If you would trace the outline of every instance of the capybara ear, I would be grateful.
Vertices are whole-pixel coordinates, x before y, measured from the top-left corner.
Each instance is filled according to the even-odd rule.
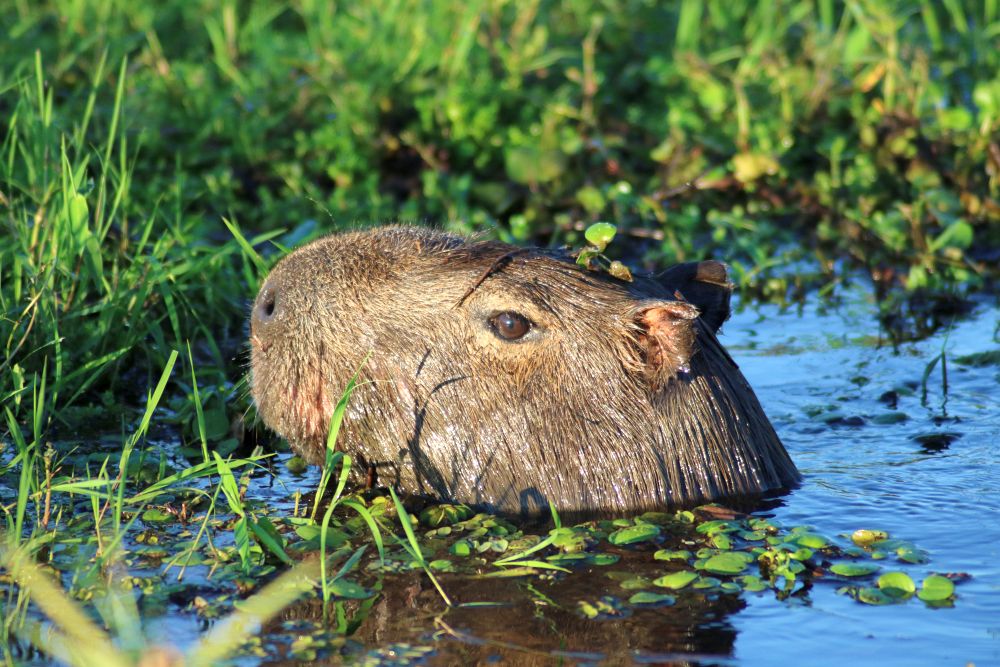
[[[645,374],[652,388],[657,390],[680,373],[687,373],[690,369],[690,360],[696,351],[696,320],[701,312],[697,307],[685,301],[659,301],[652,304],[644,304],[636,311],[635,320],[639,328],[638,341],[645,358]]]
[[[720,261],[709,260],[707,261],[686,263],[675,266],[656,276],[656,280],[673,292],[679,292],[685,300],[697,306],[700,310],[702,319],[712,332],[716,332],[731,313],[730,298],[734,285],[728,280],[728,266]]]

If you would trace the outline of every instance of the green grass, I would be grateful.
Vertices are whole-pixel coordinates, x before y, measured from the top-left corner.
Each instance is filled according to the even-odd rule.
[[[954,297],[996,287],[1000,258],[1000,0],[880,1],[787,0],[770,4],[733,0],[418,3],[387,0],[339,5],[313,0],[127,3],[117,0],[12,0],[0,15],[0,229],[0,402],[3,418],[0,481],[16,500],[0,506],[12,548],[43,556],[64,534],[81,538],[70,547],[90,574],[62,581],[78,596],[95,590],[97,575],[147,535],[136,527],[184,514],[198,529],[172,542],[166,558],[180,578],[213,558],[226,576],[266,577],[295,557],[293,545],[306,542],[322,552],[321,594],[342,629],[352,625],[341,600],[359,594],[363,547],[347,542],[374,539],[382,567],[420,567],[449,601],[421,547],[405,509],[343,493],[350,459],[328,456],[322,488],[340,467],[335,499],[320,516],[321,497],[310,500],[311,516],[276,517],[246,497],[251,472],[263,462],[231,427],[250,410],[243,381],[247,308],[262,276],[280,251],[332,230],[370,222],[412,221],[524,243],[581,245],[592,222],[611,221],[620,234],[607,253],[637,268],[711,256],[731,263],[742,295],[783,303],[868,274],[891,316],[927,319],[917,303],[927,294]],[[546,538],[518,545],[491,572],[563,568],[542,556],[575,533],[559,526]],[[25,592],[7,590],[4,646],[28,611]],[[150,439],[153,431],[177,441],[188,466],[176,469]],[[482,548],[505,551],[504,533],[494,523]],[[121,433],[110,453],[94,443],[108,432]],[[83,498],[90,515],[74,514]]]
[[[6,121],[0,146],[0,347],[0,395],[18,416],[33,379],[48,364],[49,420],[68,421],[65,409],[109,389],[106,404],[149,385],[171,350],[191,344],[207,383],[231,383],[243,342],[246,303],[273,255],[268,239],[286,248],[322,232],[362,222],[431,221],[462,231],[486,229],[503,239],[582,244],[582,230],[594,220],[611,219],[622,232],[619,251],[648,266],[710,255],[731,261],[744,292],[778,301],[844,280],[849,267],[865,267],[888,293],[922,289],[959,293],[994,281],[1000,231],[1000,173],[995,140],[1000,122],[1000,2],[851,1],[613,3],[408,3],[385,0],[340,9],[321,2],[161,3],[153,8],[95,0],[16,3],[1,19],[10,46],[0,57],[0,110]]]

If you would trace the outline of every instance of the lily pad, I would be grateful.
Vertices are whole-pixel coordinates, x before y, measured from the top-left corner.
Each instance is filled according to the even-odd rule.
[[[739,574],[744,570],[752,559],[751,555],[745,552],[726,552],[712,556],[706,560],[703,567],[706,571],[717,574]]]
[[[937,602],[949,599],[954,593],[954,583],[946,577],[939,575],[930,575],[924,580],[921,588],[917,594],[918,598],[926,602]]]
[[[912,596],[916,589],[914,582],[906,573],[896,571],[886,573],[879,577],[877,584],[880,590],[891,597],[900,598],[904,598]]]
[[[838,575],[846,577],[860,577],[872,574],[879,570],[880,566],[870,563],[837,563],[830,567],[830,571]]]
[[[660,549],[654,553],[654,559],[663,561],[680,560],[686,561],[692,557],[691,551],[685,550],[672,550]]]
[[[658,578],[653,581],[655,585],[676,590],[682,589],[699,577],[698,573],[686,570],[681,570]]]
[[[429,507],[422,511],[419,518],[421,523],[432,528],[447,525],[451,525],[465,520],[471,517],[475,513],[467,506],[463,505],[442,504]]]
[[[175,521],[178,518],[174,515],[157,508],[152,508],[145,511],[142,515],[142,521],[149,523],[162,523]]]
[[[627,590],[637,590],[646,588],[652,584],[646,577],[637,576],[621,581],[619,584],[620,587]]]
[[[871,587],[863,587],[858,590],[856,596],[858,600],[866,604],[875,605],[884,605],[896,603],[898,600],[877,588]]]
[[[830,545],[829,540],[821,535],[813,533],[804,533],[794,537],[794,542],[800,546],[812,549],[821,549]]]
[[[660,536],[661,531],[660,527],[654,524],[640,523],[628,527],[617,530],[609,535],[608,540],[610,543],[617,546],[634,544],[641,542],[654,540]]]
[[[897,550],[896,555],[899,560],[907,563],[916,564],[927,563],[928,558],[926,553],[919,549],[908,547],[902,547]]]
[[[458,540],[450,547],[449,551],[452,555],[461,556],[469,556],[472,551],[472,545],[466,540]]]

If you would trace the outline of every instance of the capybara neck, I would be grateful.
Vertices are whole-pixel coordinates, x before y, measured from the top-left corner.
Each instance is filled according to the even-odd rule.
[[[410,493],[517,514],[547,513],[550,500],[562,512],[632,512],[756,494],[794,484],[799,475],[742,373],[716,339],[716,331],[729,314],[730,285],[724,264],[712,261],[679,265],[657,276],[638,276],[629,283],[583,268],[559,253],[463,238],[422,228],[394,226],[325,237],[291,253],[276,264],[256,299],[251,316],[252,390],[261,418],[310,463],[323,463],[331,414],[351,378],[358,372],[358,385],[348,405],[337,445],[376,475],[379,483]]]

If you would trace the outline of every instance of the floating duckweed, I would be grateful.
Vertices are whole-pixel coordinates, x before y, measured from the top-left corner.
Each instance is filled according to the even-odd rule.
[[[739,530],[740,526],[736,522],[725,520],[711,520],[700,523],[695,530],[700,533],[710,535],[726,532],[733,532]]]
[[[928,559],[926,553],[919,549],[912,547],[900,547],[896,552],[897,558],[901,561],[912,564],[919,564],[926,563]]]
[[[814,555],[814,551],[812,549],[804,547],[799,548],[789,552],[789,557],[795,560],[800,561],[804,561],[810,559]]]
[[[738,536],[742,539],[746,541],[762,541],[766,538],[766,534],[762,531],[739,531]]]
[[[468,540],[463,539],[457,541],[450,547],[449,552],[453,555],[464,557],[472,554],[472,547]]]
[[[610,534],[607,541],[617,546],[634,544],[636,543],[655,540],[660,536],[661,530],[658,525],[647,523],[639,523],[618,530]]]
[[[840,576],[849,577],[860,577],[872,574],[880,569],[878,565],[867,563],[837,563],[830,567],[830,571]]]
[[[896,571],[886,573],[879,577],[877,584],[880,590],[892,597],[899,598],[905,598],[913,595],[916,589],[914,582],[906,573]]]
[[[713,546],[722,550],[727,550],[732,548],[732,541],[725,533],[720,533],[713,536],[711,539]]]
[[[866,604],[875,605],[884,605],[896,603],[897,599],[887,594],[878,588],[868,587],[864,587],[857,590],[855,595],[858,600]]]
[[[681,570],[658,578],[653,581],[654,585],[672,589],[679,590],[685,587],[693,581],[698,579],[698,574],[694,572],[686,570]]]
[[[796,536],[793,542],[803,547],[811,549],[821,549],[829,546],[830,544],[829,540],[823,536],[813,533],[804,533]]]
[[[737,574],[743,571],[753,560],[753,556],[745,552],[725,552],[713,556],[707,559],[702,566],[706,571],[718,574]]]
[[[720,579],[713,577],[699,577],[698,580],[693,583],[693,588],[698,589],[713,589],[718,588],[722,585],[722,581]]]
[[[950,599],[954,593],[954,583],[946,577],[934,574],[929,576],[923,581],[922,586],[917,595],[918,598],[926,602],[937,602]]]
[[[588,561],[591,565],[605,566],[612,565],[616,563],[620,560],[620,556],[615,554],[599,553],[594,554],[590,554]]]
[[[633,605],[644,606],[669,606],[675,604],[676,600],[675,596],[668,594],[662,594],[644,590],[633,594],[629,599],[629,603]]]
[[[157,508],[151,508],[142,513],[142,520],[147,523],[162,523],[175,521],[177,517],[174,515]]]
[[[647,588],[651,585],[651,581],[644,577],[638,576],[636,577],[632,577],[624,580],[619,583],[620,587],[626,590],[635,590]]]

